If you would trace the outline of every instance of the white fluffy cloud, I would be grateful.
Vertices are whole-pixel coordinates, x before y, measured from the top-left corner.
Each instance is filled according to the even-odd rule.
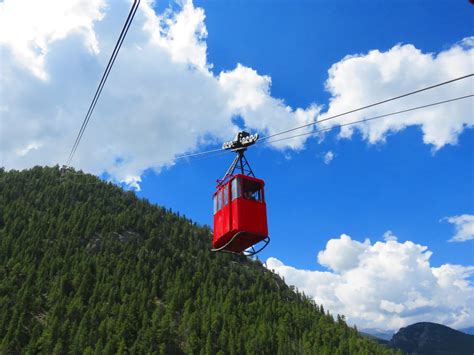
[[[329,151],[325,153],[323,160],[326,165],[330,164],[333,159],[334,159],[335,155],[332,151]]]
[[[319,109],[315,106],[304,108],[291,108],[281,100],[272,97],[270,91],[271,79],[239,63],[234,69],[215,75],[209,69],[213,66],[207,59],[205,15],[203,10],[195,7],[191,1],[184,1],[177,11],[168,10],[156,14],[151,1],[142,2],[73,162],[74,166],[97,174],[106,172],[116,179],[137,187],[142,173],[149,168],[157,170],[172,163],[176,156],[196,149],[203,144],[228,140],[238,129],[232,121],[235,116],[240,115],[248,129],[270,133],[313,121]],[[3,90],[0,96],[1,117],[0,164],[8,169],[61,163],[65,161],[130,7],[130,1],[83,0],[38,2],[34,0],[7,1],[0,4],[0,47],[2,51],[2,68],[0,79]],[[278,147],[299,149],[303,146],[304,138],[282,143]]]
[[[373,50],[366,54],[348,56],[330,68],[326,88],[332,95],[328,110],[318,120],[356,108],[441,82],[472,73],[474,66],[474,56],[473,37],[467,38],[438,54],[424,53],[411,44],[397,45],[385,52]],[[465,128],[474,126],[474,115],[472,98],[452,103],[350,126],[343,127],[340,133],[341,137],[350,138],[355,130],[359,130],[370,143],[384,142],[388,133],[400,131],[409,126],[419,126],[423,133],[423,141],[437,150],[447,144],[456,144],[459,135]],[[378,115],[473,93],[473,77],[409,97],[336,119],[321,123],[321,128]]]
[[[286,283],[293,285],[332,312],[345,315],[350,323],[362,328],[375,328],[389,330],[396,330],[403,326],[420,321],[432,321],[458,328],[474,325],[474,289],[468,279],[474,272],[474,267],[446,264],[439,267],[430,266],[431,252],[424,246],[408,241],[399,243],[392,232],[386,233],[384,242],[377,242],[372,244],[368,239],[361,243],[344,234],[337,238],[329,240],[325,249],[318,254],[318,262],[332,271],[321,271],[301,270],[284,264],[276,258],[269,258],[266,263],[268,269],[273,270],[285,278]]]
[[[99,53],[98,42],[94,30],[94,22],[102,19],[103,15],[102,11],[105,5],[104,0],[92,0],[88,1],[78,0],[65,1],[60,0],[31,1],[27,0],[5,0],[0,6],[0,44],[11,51],[15,59],[23,66],[27,67],[35,75],[43,80],[49,78],[45,68],[45,60],[51,43],[64,38],[74,33],[79,34],[82,38],[86,47],[93,53]]]
[[[474,215],[465,214],[463,215],[448,217],[442,220],[444,220],[455,225],[456,233],[449,241],[456,242],[461,242],[470,240],[474,239]]]

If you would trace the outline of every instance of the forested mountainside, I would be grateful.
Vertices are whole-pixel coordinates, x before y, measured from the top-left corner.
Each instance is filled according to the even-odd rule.
[[[112,184],[103,182],[91,175],[70,174],[62,181],[58,168],[35,168],[23,172],[0,170],[0,354],[34,353],[57,354],[285,354],[390,354],[394,351],[359,335],[357,330],[347,326],[342,316],[333,317],[309,299],[286,286],[279,277],[263,267],[260,262],[237,256],[210,253],[210,230],[166,209],[155,206]]]

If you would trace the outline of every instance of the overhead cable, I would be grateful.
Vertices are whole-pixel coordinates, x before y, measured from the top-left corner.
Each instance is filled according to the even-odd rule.
[[[469,94],[471,95],[467,95],[446,100],[436,102],[420,106],[385,114],[368,118],[350,122],[336,125],[330,127],[324,128],[287,137],[277,139],[268,141],[258,141],[257,144],[261,143],[265,143],[269,144],[289,139],[310,135],[317,133],[331,130],[336,128],[340,128],[365,122],[396,115],[408,112],[430,107],[448,103],[469,98],[474,96],[474,94]]]
[[[425,91],[433,89],[442,86],[474,76],[474,72],[470,74],[466,75],[423,88],[400,95],[374,103],[354,109],[338,114],[319,120],[315,120],[309,123],[286,130],[260,138],[259,141],[265,140],[277,136],[297,130],[306,127],[314,125],[346,115],[360,111],[369,108],[376,106],[392,101],[396,100],[419,93]]]
[[[174,158],[175,160],[192,157],[205,155],[211,153],[224,151],[225,150],[221,148],[217,148],[219,149],[216,149],[200,152],[183,155],[178,156]]]
[[[429,90],[474,76],[474,72],[470,74],[466,75],[449,80],[407,93],[368,105],[364,106],[325,118],[318,121],[314,121],[304,125],[296,127],[267,136],[260,138],[257,144],[261,144],[266,140],[276,136],[291,132],[305,127],[318,124],[324,122],[346,115],[379,105],[418,93]],[[466,96],[460,97],[453,99],[441,101],[430,104],[382,115],[361,120],[334,126],[325,129],[308,132],[265,142],[270,143],[303,136],[310,135],[314,133],[348,125],[359,123],[403,113],[441,104],[464,99],[472,96],[471,94]],[[225,150],[221,148],[200,152],[182,155],[175,158],[176,160],[181,159],[205,155]]]
[[[410,108],[398,111],[380,115],[355,121],[345,123],[336,125],[330,127],[319,129],[315,131],[307,132],[286,137],[276,139],[268,141],[257,141],[256,145],[260,145],[264,143],[268,144],[286,140],[309,135],[334,129],[357,124],[378,119],[386,117],[393,116],[421,109],[440,105],[461,100],[473,97],[474,94],[467,95],[445,100]],[[198,156],[203,156],[208,154],[212,154],[212,156],[216,156],[224,154],[229,151],[220,148],[201,152],[178,156],[175,160]]]
[[[100,82],[85,117],[75,141],[72,148],[67,161],[66,165],[69,166],[72,160],[93,112],[112,68],[127,33],[140,3],[140,0],[134,0],[134,1],[116,44]]]

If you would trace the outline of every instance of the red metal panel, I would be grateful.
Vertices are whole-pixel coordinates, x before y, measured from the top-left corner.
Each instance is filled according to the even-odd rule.
[[[221,190],[221,191],[223,195],[223,206],[221,212],[223,217],[222,220],[222,234],[226,234],[230,231],[231,213],[231,207],[229,199],[229,184],[225,184]],[[224,204],[226,202],[224,198],[224,192],[227,192],[227,202],[228,203]]]
[[[254,201],[248,200],[244,198],[240,198],[236,200],[236,214],[239,214],[237,229],[240,231],[246,231],[251,233],[265,236],[268,235],[267,223],[266,210],[266,204],[261,202]]]
[[[232,214],[231,209],[231,205],[229,199],[229,195],[227,195],[227,204],[224,205],[224,198],[223,192],[225,188],[229,193],[229,188],[228,184],[223,185],[214,195],[218,195],[221,194],[221,202],[222,200],[221,208],[215,213],[214,218],[214,224],[213,243],[214,247],[220,246],[226,243],[230,239],[229,234],[231,231],[231,216]]]

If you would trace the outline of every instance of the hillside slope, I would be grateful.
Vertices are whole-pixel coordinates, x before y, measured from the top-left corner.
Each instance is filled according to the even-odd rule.
[[[472,355],[474,352],[474,335],[469,335],[440,324],[425,322],[420,322],[400,329],[393,337],[389,345],[403,350],[404,353],[416,355]]]
[[[0,353],[89,354],[159,353],[164,354],[389,354],[391,350],[362,337],[339,317],[335,320],[307,298],[291,290],[280,278],[264,268],[259,262],[240,257],[209,252],[211,231],[176,214],[136,198],[133,192],[125,192],[116,186],[102,182],[90,175],[77,174],[60,181],[58,168],[36,168],[21,172],[0,170]]]

